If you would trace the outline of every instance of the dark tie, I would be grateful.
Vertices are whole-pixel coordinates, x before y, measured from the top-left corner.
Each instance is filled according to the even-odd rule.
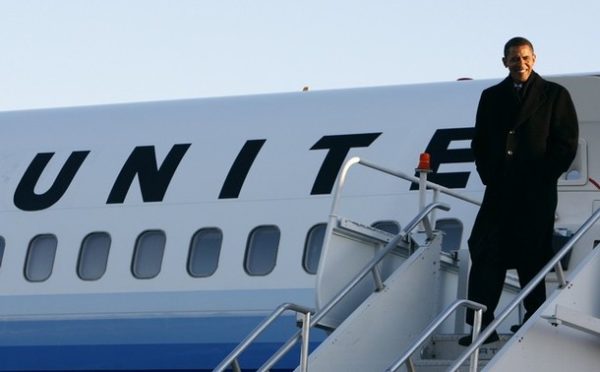
[[[522,100],[523,98],[523,92],[524,94],[523,84],[521,83],[514,83],[514,87],[517,94],[517,98],[518,96],[519,100]]]

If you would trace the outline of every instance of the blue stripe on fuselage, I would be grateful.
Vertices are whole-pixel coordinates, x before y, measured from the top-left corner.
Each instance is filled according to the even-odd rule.
[[[0,322],[0,371],[101,370],[212,370],[264,317],[254,316],[203,316],[100,319],[38,320],[17,320]],[[240,359],[243,370],[255,370],[298,329],[295,317],[287,316],[276,321]],[[292,370],[298,365],[299,350],[292,350],[277,367],[285,370]],[[318,329],[311,332],[311,348],[315,347],[324,339],[324,333]]]

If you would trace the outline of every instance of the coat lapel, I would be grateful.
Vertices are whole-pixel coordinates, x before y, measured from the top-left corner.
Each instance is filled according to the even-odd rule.
[[[537,73],[533,72],[531,78],[532,80],[529,87],[516,118],[515,127],[513,128],[517,128],[523,124],[547,99],[544,89],[544,81]]]

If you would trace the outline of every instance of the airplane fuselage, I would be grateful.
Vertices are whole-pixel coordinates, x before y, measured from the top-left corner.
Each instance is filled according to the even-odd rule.
[[[344,161],[353,155],[412,174],[421,152],[430,152],[432,161],[430,180],[479,199],[485,190],[476,172],[469,146],[479,94],[496,81],[468,81],[448,83],[286,94],[40,110],[0,113],[0,184],[4,191],[0,199],[0,318],[5,333],[0,341],[0,370],[99,369],[211,369],[263,316],[284,301],[314,306],[315,252],[310,246],[311,232],[327,221],[334,184]],[[600,180],[600,118],[600,111],[594,102],[600,94],[600,78],[592,76],[554,78],[572,93],[580,121],[581,150],[570,174],[561,179],[557,227],[572,231],[600,205],[595,180]],[[405,224],[418,209],[416,185],[391,180],[360,168],[351,174],[344,195],[344,212],[369,223],[386,222]],[[437,216],[461,228],[453,249],[464,249],[478,207],[447,199],[452,211]],[[296,325],[291,316],[249,357],[251,365]],[[583,241],[571,259],[576,261],[593,248],[594,241]]]

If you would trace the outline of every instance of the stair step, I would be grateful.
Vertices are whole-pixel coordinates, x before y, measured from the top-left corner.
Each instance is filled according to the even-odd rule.
[[[466,348],[458,344],[458,339],[466,335],[444,334],[434,335],[431,342],[423,347],[421,354],[421,359],[426,360],[454,360],[463,353]],[[494,342],[482,345],[479,351],[479,356],[480,360],[489,360],[496,354],[512,335],[506,334],[502,334],[499,341]]]
[[[432,359],[427,360],[414,360],[415,370],[421,372],[446,372],[447,370],[454,362],[453,360],[439,359],[436,360]],[[460,372],[465,372],[469,370],[469,362],[467,361],[457,370]],[[480,360],[478,364],[478,370],[481,370],[487,364],[488,360]]]

